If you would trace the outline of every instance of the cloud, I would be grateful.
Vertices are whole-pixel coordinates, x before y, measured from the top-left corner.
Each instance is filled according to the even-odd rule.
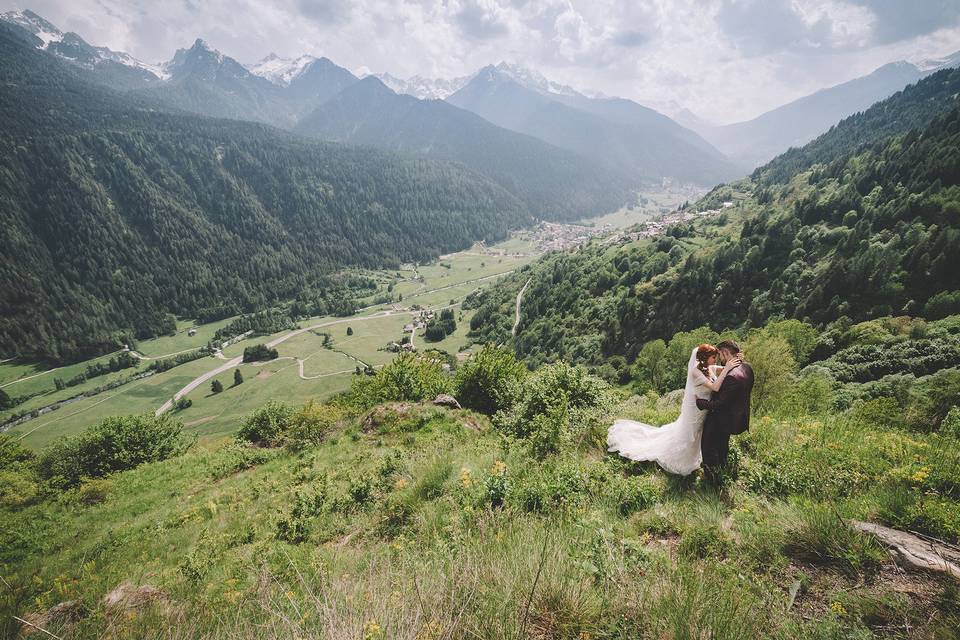
[[[956,26],[960,21],[960,3],[955,0],[926,0],[913,2],[906,0],[851,0],[853,4],[870,10],[876,18],[874,29],[874,42],[881,44],[896,42],[927,34],[945,27]]]
[[[465,0],[455,15],[456,22],[463,34],[469,37],[477,39],[488,39],[508,34],[509,28],[504,15],[505,11],[494,0]]]

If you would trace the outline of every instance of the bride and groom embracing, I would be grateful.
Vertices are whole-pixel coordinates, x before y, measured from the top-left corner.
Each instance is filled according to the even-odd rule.
[[[750,397],[754,382],[753,369],[745,362],[739,345],[730,339],[716,345],[702,344],[693,350],[687,368],[687,375],[679,419],[667,425],[656,427],[625,419],[618,419],[608,431],[608,450],[635,461],[655,461],[666,471],[680,475],[688,475],[703,465],[707,479],[716,483],[718,473],[727,463],[730,436],[745,432],[749,427]]]

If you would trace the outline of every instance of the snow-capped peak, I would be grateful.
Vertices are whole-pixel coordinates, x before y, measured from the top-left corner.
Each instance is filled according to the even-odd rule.
[[[31,33],[41,41],[37,48],[46,50],[81,66],[95,66],[106,61],[113,62],[145,71],[164,81],[169,76],[161,65],[157,65],[145,63],[124,52],[113,51],[106,47],[95,47],[88,44],[76,33],[64,33],[47,20],[29,10],[0,13],[0,20],[17,26]],[[84,54],[77,58],[77,46]]]
[[[14,24],[30,32],[42,41],[41,49],[45,49],[52,43],[63,41],[64,34],[59,29],[49,22],[31,11],[27,10],[18,10],[0,14],[0,20]]]
[[[281,86],[287,86],[303,73],[317,58],[311,55],[302,55],[296,58],[281,58],[272,52],[260,61],[247,67],[250,72]]]
[[[385,72],[381,73],[371,74],[381,80],[384,84],[397,93],[411,95],[420,99],[444,99],[456,92],[470,81],[475,76],[471,75],[458,77],[452,79],[436,78],[428,78],[418,75],[413,76],[407,79],[402,79]]]
[[[538,72],[516,64],[503,61],[494,67],[496,71],[521,85],[541,93],[571,96],[581,96],[581,93],[568,86],[550,80]]]

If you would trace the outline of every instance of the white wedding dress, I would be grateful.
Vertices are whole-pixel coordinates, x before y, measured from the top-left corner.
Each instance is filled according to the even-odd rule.
[[[608,450],[635,461],[654,461],[665,470],[673,474],[688,475],[701,466],[701,435],[706,412],[697,409],[696,398],[710,399],[712,393],[707,384],[709,380],[697,367],[696,352],[695,348],[688,363],[686,382],[680,415],[676,421],[660,427],[656,427],[630,420],[619,419],[610,427],[607,438]]]

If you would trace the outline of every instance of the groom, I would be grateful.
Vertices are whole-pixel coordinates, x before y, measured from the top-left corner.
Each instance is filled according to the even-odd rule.
[[[754,374],[749,364],[743,362],[728,372],[718,392],[714,393],[711,399],[697,399],[696,403],[699,409],[709,411],[704,423],[701,444],[701,448],[704,470],[707,478],[714,482],[718,480],[718,472],[727,466],[730,436],[745,432],[749,426],[751,392],[754,384]],[[740,346],[732,340],[726,340],[716,345],[719,352],[719,358],[722,363],[742,355]]]

